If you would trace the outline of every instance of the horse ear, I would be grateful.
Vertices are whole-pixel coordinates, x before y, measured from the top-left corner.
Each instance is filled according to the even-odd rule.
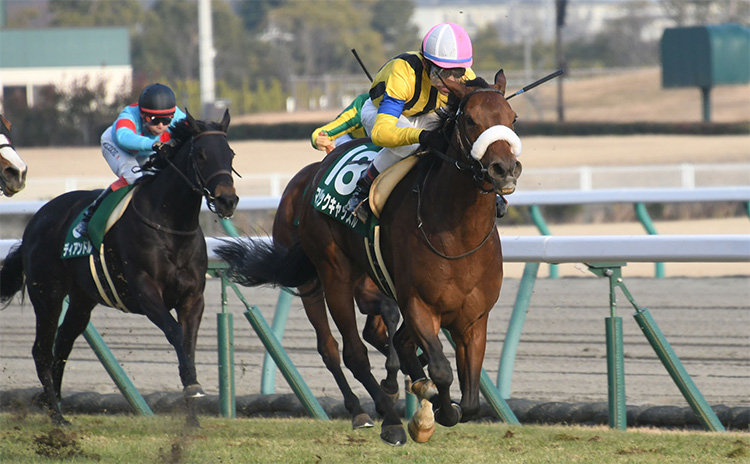
[[[507,80],[503,69],[500,69],[496,74],[494,78],[494,83],[495,81],[494,87],[504,94],[505,94]]]
[[[9,132],[10,131],[12,127],[12,125],[1,113],[0,116],[0,120]]]
[[[229,111],[230,110],[226,109],[222,119],[221,123],[220,123],[222,131],[226,133],[228,129],[230,121],[230,116]]]
[[[190,128],[192,133],[195,134],[200,132],[200,126],[190,113],[188,109],[186,107],[185,111],[186,115],[186,120]]]

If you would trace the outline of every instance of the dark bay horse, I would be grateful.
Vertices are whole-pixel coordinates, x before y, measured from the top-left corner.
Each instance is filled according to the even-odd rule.
[[[464,84],[445,83],[459,102],[448,109],[442,130],[449,142],[447,153],[423,155],[417,165],[397,186],[385,205],[380,218],[382,255],[395,286],[397,302],[404,320],[394,340],[402,368],[414,381],[413,392],[435,403],[435,420],[446,427],[474,417],[479,412],[479,386],[485,350],[488,315],[498,298],[502,282],[502,250],[495,224],[495,193],[506,195],[514,193],[521,171],[519,138],[512,129],[516,115],[504,98],[505,76],[500,70],[491,86],[479,78]],[[371,274],[362,238],[348,227],[314,209],[311,205],[316,186],[341,151],[335,149],[319,166],[306,189],[300,214],[298,240],[288,246],[270,246],[258,240],[224,245],[217,251],[229,264],[238,281],[258,285],[269,281],[290,287],[321,285],[330,313],[353,314],[355,283],[366,273]],[[367,376],[355,371],[356,356],[348,359],[345,351],[345,362],[375,399],[377,411],[384,416],[381,438],[389,444],[403,444],[406,436],[400,419],[393,415],[392,403],[384,401]],[[456,366],[462,394],[460,406],[452,402],[449,394],[454,374],[438,337],[441,328],[447,329],[456,345]],[[418,346],[428,358],[429,382],[417,354]],[[352,331],[354,326],[338,325],[341,332]]]
[[[11,123],[0,113],[0,195],[4,195],[10,197],[19,192],[25,187],[25,183],[28,167],[15,150],[10,135]]]
[[[365,340],[386,356],[387,377],[381,383],[382,390],[394,400],[398,399],[399,389],[397,376],[400,365],[393,341],[400,315],[396,303],[382,293],[371,279],[365,276],[356,283],[354,297],[361,312],[367,316],[362,334]],[[299,291],[305,312],[316,333],[318,350],[327,368],[332,374],[344,398],[344,405],[351,414],[353,428],[370,427],[374,425],[372,420],[362,407],[360,401],[352,391],[342,370],[337,341],[331,332],[324,297],[313,282],[300,285]],[[300,170],[288,183],[283,193],[274,218],[272,233],[274,242],[284,247],[289,247],[299,241],[299,231],[297,225],[297,220],[304,205],[304,193],[312,178],[319,171],[320,163],[313,163]],[[365,347],[358,335],[354,314],[345,313],[341,314],[332,311],[331,316],[338,328],[347,327],[346,332],[342,331],[345,359],[355,359],[353,364],[358,371],[370,370]],[[355,377],[366,375],[357,373]]]
[[[197,121],[189,115],[174,128],[169,148],[155,157],[156,174],[141,178],[130,203],[122,216],[104,237],[103,252],[109,274],[119,297],[129,312],[144,315],[162,330],[177,354],[180,375],[188,405],[188,424],[198,425],[193,398],[204,396],[196,374],[194,355],[198,331],[204,307],[203,295],[207,265],[207,255],[204,235],[199,226],[201,203],[204,196],[210,209],[221,217],[232,216],[238,201],[232,177],[233,152],[225,138],[230,118],[227,110],[221,123]],[[64,368],[76,338],[84,331],[96,304],[106,304],[92,278],[88,256],[66,259],[60,258],[66,232],[78,215],[101,191],[74,191],[59,196],[44,205],[31,219],[25,230],[21,245],[10,251],[0,272],[0,302],[8,302],[25,285],[36,315],[36,336],[32,352],[52,420],[57,424],[68,424],[62,413],[59,403]],[[57,329],[65,296],[69,296],[69,306],[63,322]],[[174,308],[177,319],[169,313]]]

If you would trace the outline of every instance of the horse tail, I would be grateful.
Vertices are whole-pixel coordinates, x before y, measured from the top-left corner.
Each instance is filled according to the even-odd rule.
[[[24,283],[24,275],[21,244],[13,246],[5,259],[2,267],[0,270],[0,309],[3,309],[9,305],[14,295],[23,289]]]
[[[214,249],[215,254],[228,263],[229,267],[225,274],[229,279],[244,286],[280,285],[291,289],[312,282],[316,283],[315,287],[319,286],[317,272],[313,264],[304,252],[298,239],[289,249],[277,243],[261,239],[249,239],[247,240],[223,240],[224,244]]]

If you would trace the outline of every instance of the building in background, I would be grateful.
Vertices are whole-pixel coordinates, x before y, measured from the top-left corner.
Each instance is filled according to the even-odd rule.
[[[112,101],[118,93],[129,92],[132,84],[132,70],[128,28],[51,28],[15,30],[0,29],[0,111],[2,111],[2,102],[12,96],[25,98],[27,105],[32,106],[45,86],[54,86],[63,91],[69,91],[77,86],[84,84],[91,86],[103,84],[108,99]]]

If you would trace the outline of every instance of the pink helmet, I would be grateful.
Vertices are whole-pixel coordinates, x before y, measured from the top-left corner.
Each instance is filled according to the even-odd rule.
[[[425,58],[442,68],[468,68],[473,64],[472,53],[472,45],[468,34],[463,27],[453,23],[443,23],[435,26],[427,32],[422,43],[422,51]]]

